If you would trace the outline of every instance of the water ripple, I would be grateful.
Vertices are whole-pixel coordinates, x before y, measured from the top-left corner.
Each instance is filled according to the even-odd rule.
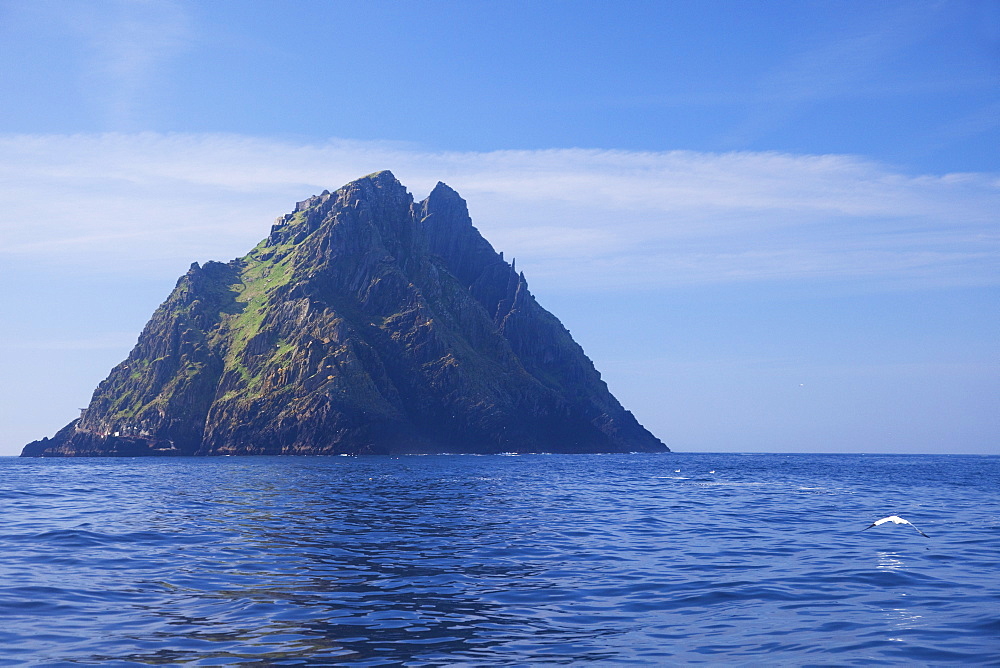
[[[1000,459],[987,457],[924,457],[674,455],[666,456],[323,458],[252,458],[144,460],[3,460],[0,581],[0,666],[29,665],[534,665],[574,663],[819,665],[1000,664],[1000,526],[994,509],[1000,482]],[[874,517],[899,513],[933,536],[927,540],[905,526],[860,532]]]

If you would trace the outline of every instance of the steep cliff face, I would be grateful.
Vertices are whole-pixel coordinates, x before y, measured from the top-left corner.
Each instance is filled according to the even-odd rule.
[[[591,362],[558,320],[536,303],[524,279],[474,228],[464,201],[443,183],[417,204],[390,172],[380,172],[299,203],[293,212],[278,219],[267,238],[244,257],[229,263],[194,264],[148,323],[131,353],[99,386],[84,414],[54,436],[25,445],[22,456],[277,454],[385,454],[415,452],[599,452],[668,450],[613,398]]]

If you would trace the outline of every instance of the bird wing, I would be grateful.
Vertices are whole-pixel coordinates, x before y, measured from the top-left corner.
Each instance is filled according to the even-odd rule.
[[[882,518],[875,521],[870,525],[862,530],[865,530],[882,525],[884,523],[896,519],[894,515],[889,517]]]
[[[892,522],[895,524],[906,524],[912,527],[923,536],[928,538],[930,537],[910,522],[909,521],[897,516],[890,516],[877,520],[867,527],[861,530],[863,531],[878,526],[887,522]]]
[[[930,537],[923,532],[909,521],[899,517],[895,516],[886,519],[890,519],[896,523],[901,523],[906,524],[910,526],[924,537]]]

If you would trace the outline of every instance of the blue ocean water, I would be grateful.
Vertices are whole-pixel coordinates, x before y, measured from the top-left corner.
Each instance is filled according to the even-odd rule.
[[[952,456],[671,454],[656,455],[348,457],[161,459],[0,459],[0,665],[88,665],[297,666],[626,664],[649,665],[725,664],[812,665],[1000,664],[1000,457]],[[931,537],[892,523],[862,532],[874,519],[894,514],[907,518]]]

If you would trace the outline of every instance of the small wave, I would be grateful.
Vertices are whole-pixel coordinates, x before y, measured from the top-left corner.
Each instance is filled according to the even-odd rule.
[[[13,660],[21,665],[133,664],[210,665],[371,665],[694,664],[742,665],[999,664],[1000,539],[992,529],[1000,467],[976,458],[974,472],[964,460],[883,458],[874,468],[856,457],[711,455],[674,458],[568,457],[260,458],[243,458],[236,467],[197,459],[148,462],[44,462],[60,475],[41,480],[10,464],[0,477],[13,500],[4,504],[3,575],[0,581],[1,646],[21,648]],[[874,508],[920,507],[931,541],[911,531],[861,532]],[[891,477],[899,460],[907,463],[907,475]],[[67,641],[45,641],[57,627]]]
[[[122,533],[105,533],[79,529],[60,529],[36,533],[6,534],[0,536],[0,542],[29,543],[66,547],[82,547],[129,543],[173,543],[190,541],[192,537],[180,537],[173,534],[167,534],[150,531],[142,531]]]
[[[18,489],[0,489],[0,500],[14,500],[26,498],[60,498],[68,495],[61,492],[30,490]]]

